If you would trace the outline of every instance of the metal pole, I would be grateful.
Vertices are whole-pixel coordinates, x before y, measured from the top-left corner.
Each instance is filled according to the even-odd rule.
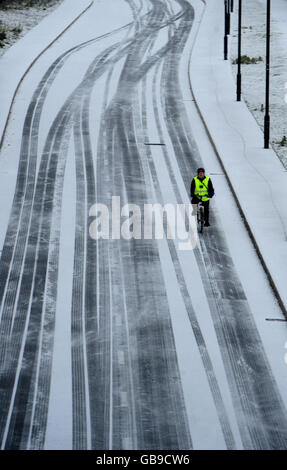
[[[265,102],[265,106],[264,129],[264,148],[267,149],[269,148],[270,132],[270,126],[269,103],[269,99],[270,77],[270,30],[271,8],[271,0],[267,0],[267,6],[266,29],[266,81]]]
[[[242,15],[242,0],[239,0],[238,5],[238,57],[237,61],[238,63],[237,74],[237,101],[241,101],[241,35]]]
[[[225,30],[224,35],[224,60],[227,60],[228,58],[228,48],[227,23],[228,19],[227,18],[227,8],[228,10],[227,4],[227,0],[225,0],[224,5],[224,13],[225,17],[224,26]]]
[[[227,35],[230,35],[230,25],[231,21],[230,14],[230,0],[228,0],[227,3]]]

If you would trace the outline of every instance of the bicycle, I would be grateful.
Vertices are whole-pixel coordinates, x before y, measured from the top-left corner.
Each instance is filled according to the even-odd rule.
[[[197,205],[197,221],[200,233],[203,233],[204,221],[204,208],[203,201],[199,201],[199,202]]]

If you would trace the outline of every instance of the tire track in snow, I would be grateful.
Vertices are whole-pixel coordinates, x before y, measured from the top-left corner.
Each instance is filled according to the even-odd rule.
[[[89,337],[89,344],[91,344],[91,350],[87,355],[88,366],[91,362],[89,377],[90,391],[90,396],[96,397],[96,399],[92,399],[90,404],[91,408],[92,448],[102,448],[110,445],[110,431],[108,435],[108,425],[104,423],[110,420],[111,416],[108,416],[106,412],[101,410],[108,408],[108,402],[111,395],[109,391],[112,384],[105,383],[107,375],[106,371],[107,367],[96,367],[89,358],[94,359],[94,357],[110,357],[110,353],[108,348],[110,339],[106,340],[96,339],[98,332],[87,330]],[[84,435],[84,430],[85,426],[82,426],[81,431],[74,434],[74,448],[85,447],[85,443],[79,441],[80,437]],[[76,380],[74,387],[74,395],[76,400],[80,389],[82,389],[82,396],[84,392],[83,380]],[[77,413],[77,407],[74,407],[74,426],[80,425],[83,414],[83,409]],[[111,300],[107,294],[103,311],[107,312],[111,305]],[[101,328],[101,333],[103,330],[103,335],[108,335],[111,325],[109,327],[104,325]],[[95,269],[93,263],[90,266],[90,274],[87,278],[87,282],[92,274],[94,276]],[[90,300],[91,308],[94,308],[95,302],[91,302],[91,293],[89,289],[86,298]],[[110,270],[106,279],[107,285],[110,285]],[[78,336],[78,342],[83,336],[83,331]],[[119,60],[120,56],[118,55],[115,60],[115,64]],[[82,260],[76,259],[75,266]],[[91,240],[87,239],[87,244],[91,244]],[[125,53],[133,46],[128,46]],[[91,246],[91,255],[93,252],[93,246]],[[98,250],[101,255],[104,250]],[[94,321],[91,315],[90,323]],[[106,390],[106,395],[103,395],[103,390]],[[81,400],[76,401],[80,406]],[[102,347],[101,342],[107,344]],[[94,280],[92,284],[94,289]],[[109,318],[111,315],[105,315]],[[105,316],[103,321],[106,321]],[[75,374],[72,375],[76,378]]]
[[[180,439],[185,440],[185,446],[191,447],[187,435],[178,437],[174,424],[165,415],[168,400],[173,410],[175,405],[170,401],[173,393],[172,386],[167,379],[167,371],[174,360],[172,356],[165,359],[169,362],[161,370],[157,366],[164,357],[164,352],[170,348],[174,352],[169,335],[171,328],[167,315],[168,307],[163,293],[164,308],[155,302],[156,296],[153,292],[153,281],[147,284],[147,277],[151,271],[151,267],[159,263],[158,256],[154,251],[153,243],[146,241],[145,245],[138,241],[131,241],[126,249],[126,242],[120,244],[122,252],[123,270],[127,280],[125,285],[130,287],[126,292],[129,324],[133,326],[136,336],[132,340],[133,348],[136,348],[139,358],[135,362],[132,369],[136,371],[134,381],[137,394],[140,398],[137,402],[138,441],[140,448],[180,448]],[[135,58],[142,55],[143,43],[136,45],[127,61],[121,79],[115,99],[114,108],[110,105],[110,118],[106,115],[104,124],[117,144],[110,144],[110,160],[107,166],[114,169],[113,154],[117,155],[117,161],[116,168],[123,168],[124,172],[121,180],[125,186],[124,192],[120,193],[124,199],[136,201],[142,204],[147,198],[141,166],[141,158],[138,152],[135,139],[134,110],[130,97],[134,92],[135,85],[161,56],[148,58],[144,64],[139,66],[140,72],[134,69]],[[101,165],[98,172],[99,183],[108,181],[107,186],[98,199],[108,205],[112,194],[111,189],[112,181],[119,183],[119,174],[114,170],[109,179],[104,177],[103,167]],[[142,320],[135,318],[135,312],[141,312]],[[150,292],[148,306],[145,295],[146,291]],[[162,349],[157,346],[163,342],[167,347]],[[152,352],[156,354],[157,359],[151,360]],[[164,47],[161,52],[163,56],[168,47]],[[140,325],[143,320],[149,328]],[[153,311],[153,318],[149,317],[149,311]],[[133,186],[136,182],[137,188],[136,194]],[[107,136],[107,148],[110,142]],[[142,262],[136,261],[137,257]],[[150,389],[151,384],[155,385]],[[143,47],[148,47],[149,43]]]
[[[17,295],[18,303],[16,314],[12,317],[11,310],[11,302],[7,302],[7,294],[4,301],[4,311],[1,324],[2,350],[1,358],[4,365],[2,369],[0,391],[4,408],[0,418],[0,432],[2,444],[10,448],[20,446],[21,434],[25,413],[24,408],[29,388],[33,374],[33,365],[25,378],[24,366],[19,378],[19,360],[24,360],[19,355],[24,347],[24,357],[29,356],[29,348],[33,350],[32,355],[35,360],[36,348],[31,346],[35,339],[36,323],[29,318],[30,323],[28,328],[24,312],[28,309],[33,309],[33,302],[29,300],[31,289],[34,284],[34,313],[44,303],[41,297],[45,283],[45,267],[47,260],[48,237],[46,235],[51,223],[51,219],[39,222],[39,216],[44,206],[49,213],[49,206],[53,190],[42,192],[41,187],[53,187],[54,170],[50,166],[49,172],[45,171],[50,157],[49,146],[54,134],[61,143],[61,136],[57,127],[65,128],[66,115],[60,124],[54,122],[54,130],[50,131],[44,151],[40,169],[37,179],[37,187],[33,195],[35,175],[38,128],[44,100],[55,77],[70,54],[80,49],[114,33],[112,32],[84,43],[71,49],[54,62],[38,86],[31,103],[26,117],[23,134],[22,148],[13,207],[8,230],[2,254],[4,274],[1,278],[2,282],[1,288],[3,297],[8,275],[8,263],[12,264],[15,274],[10,269],[9,288],[15,305],[16,300],[15,289],[15,279],[19,286]],[[11,249],[11,244],[10,240],[14,238],[15,225],[18,220],[18,238],[20,242],[16,246],[18,250],[15,257],[15,249]],[[16,406],[12,413],[9,403],[13,396],[24,405],[18,410]],[[39,252],[39,246],[45,250],[39,254],[37,275],[34,280],[35,255]],[[16,395],[12,385],[17,378],[23,382]],[[58,122],[63,114],[71,115],[71,108],[63,108],[58,118]],[[34,152],[27,166],[27,156],[29,145]],[[25,347],[23,341],[23,336],[26,332],[30,335]],[[30,218],[30,235],[26,224],[22,222]],[[54,160],[59,148],[59,144],[52,156]],[[23,242],[22,231],[29,238]],[[28,182],[23,190],[23,181],[26,177]],[[18,427],[17,437],[14,432],[16,422]],[[46,227],[40,236],[39,230],[42,226]],[[13,254],[17,262],[20,257],[20,262],[16,263],[12,259]],[[24,258],[24,268],[19,265]],[[127,29],[128,25],[115,31]],[[8,417],[12,420],[10,424],[6,422]],[[21,279],[18,275],[18,270],[22,272]],[[3,444],[3,435],[5,442],[8,437],[8,442]],[[39,294],[40,303],[36,301]],[[24,441],[28,434],[26,430]],[[11,432],[7,431],[9,425]],[[43,269],[38,267],[43,264]],[[14,389],[18,386],[15,382]],[[22,196],[25,190],[25,198]]]
[[[37,136],[43,103],[53,80],[70,54],[98,40],[88,41],[61,56],[48,71],[30,105],[25,123],[15,196],[1,262],[0,290],[3,310],[0,334],[3,339],[0,360],[9,358],[11,369],[0,376],[3,408],[0,419],[0,427],[6,448],[26,448],[29,441],[32,448],[41,448],[44,439],[46,407],[43,402],[48,396],[51,361],[45,357],[45,348],[52,348],[56,295],[55,286],[57,275],[57,245],[60,235],[53,231],[53,223],[59,216],[61,205],[60,183],[63,178],[63,171],[56,179],[57,165],[54,153],[62,153],[60,165],[64,169],[65,153],[61,149],[66,139],[72,116],[76,116],[75,134],[78,198],[78,221],[75,244],[75,274],[81,276],[75,281],[73,313],[74,397],[74,448],[121,448],[127,446],[146,448],[191,448],[191,442],[184,408],[172,331],[157,250],[153,243],[100,241],[96,243],[88,236],[87,211],[95,201],[106,202],[113,193],[108,189],[112,182],[125,201],[147,202],[150,187],[136,132],[140,105],[136,96],[136,87],[144,78],[150,69],[166,56],[163,84],[172,84],[163,95],[167,126],[177,153],[183,177],[188,190],[190,173],[199,165],[197,157],[191,163],[186,156],[193,145],[182,111],[177,104],[177,55],[184,44],[184,35],[178,43],[173,36],[178,34],[177,21],[181,20],[184,26],[187,2],[177,1],[182,8],[176,15],[171,8],[164,22],[165,3],[152,1],[152,11],[137,20],[138,11],[134,8],[135,22],[116,31],[134,26],[137,35],[115,44],[112,51],[105,50],[91,65],[86,80],[61,110],[49,135],[39,175],[36,180]],[[89,132],[89,105],[91,89],[101,75],[110,70],[124,57],[125,63],[113,107],[108,105],[101,137],[98,148],[97,185],[93,178],[94,172]],[[267,426],[284,428],[286,418],[278,416],[282,410],[275,384],[271,396],[275,400],[277,413],[275,423],[269,405],[263,404],[259,413],[251,407],[256,426],[250,430],[252,446],[285,446],[284,434],[266,432]],[[160,30],[168,26],[169,42],[153,55],[151,46]],[[228,344],[219,341],[220,348],[229,348],[223,359],[229,373],[236,374],[233,352]],[[221,284],[210,268],[210,258],[205,258],[209,278],[204,277],[206,289]],[[233,396],[236,401],[246,376],[233,380]],[[232,339],[240,329],[238,323],[234,329],[225,323],[224,327]],[[55,299],[46,307],[50,278]],[[223,298],[214,315],[224,312],[228,303]],[[255,384],[250,389],[256,401],[260,400],[259,387]],[[257,439],[256,418],[265,423]],[[172,245],[171,250],[179,278],[181,273]],[[245,400],[236,410],[244,409],[243,417],[247,415],[248,405]],[[266,371],[263,357],[259,376],[263,378]],[[187,289],[181,290],[191,312]],[[102,157],[105,153],[110,168],[103,167]],[[55,252],[50,251],[49,237],[53,237]],[[36,209],[43,216],[35,226]],[[205,273],[201,256],[197,253],[200,269]],[[173,419],[164,416],[166,409],[172,410]],[[252,354],[243,351],[247,362],[252,360]],[[141,65],[137,62],[142,53],[147,55]],[[38,187],[42,170],[43,193]],[[118,436],[124,428],[126,432],[123,441]],[[245,346],[242,336],[237,351]],[[126,403],[132,403],[132,410],[127,409]],[[39,308],[43,315],[35,318]],[[24,296],[24,285],[30,293]],[[126,78],[131,88],[124,85]],[[104,61],[99,65],[100,56]]]
[[[236,272],[225,241],[225,240],[216,221],[213,229],[201,242],[207,280],[212,291],[209,300],[213,307],[212,314],[215,327],[224,360],[237,414],[243,443],[246,449],[287,449],[287,413],[272,372],[254,320],[241,283]]]
[[[17,379],[17,388],[13,403],[13,409],[6,442],[6,447],[12,449],[20,447],[27,407],[28,396],[34,371],[35,362],[39,344],[39,333],[41,329],[41,324],[43,304],[43,294],[44,290],[49,247],[51,216],[51,208],[54,191],[54,184],[57,167],[57,159],[60,148],[63,129],[68,116],[64,116],[57,130],[51,138],[52,145],[47,150],[48,159],[42,163],[39,173],[33,207],[32,224],[33,230],[28,239],[28,246],[32,247],[36,243],[36,249],[26,255],[24,262],[23,275],[17,307],[17,311],[12,332],[12,338],[16,338],[16,341],[11,343],[8,358],[13,358],[13,362],[9,364],[12,369],[6,370],[5,381],[11,384]],[[22,346],[23,325],[27,326],[24,350],[21,358],[22,366],[18,378],[16,373],[19,357],[17,353]],[[11,394],[11,387],[6,390],[5,399],[9,401]],[[29,306],[27,324],[26,319],[27,306]]]
[[[233,436],[228,417],[217,380],[210,356],[194,310],[192,304],[192,300],[189,295],[184,276],[178,258],[174,242],[167,238],[167,242],[169,247],[170,253],[175,269],[181,293],[191,324],[203,363],[210,388],[214,401],[226,444],[228,449],[234,449],[235,445]],[[155,117],[159,134],[160,141],[163,142],[164,138],[158,113],[158,109],[156,93],[156,81],[159,68],[159,64],[153,80],[153,101]],[[157,177],[156,170],[154,166],[151,153],[149,151],[149,166],[152,177],[155,190],[159,201],[163,206],[163,199],[160,190],[160,183]],[[168,153],[164,147],[162,150],[165,157],[173,186],[178,202],[181,200],[177,186],[168,158]],[[179,26],[177,32],[180,38],[184,37],[183,31],[181,31],[181,26]],[[163,89],[167,86],[167,82],[162,82]],[[142,122],[146,122],[146,117],[144,117]],[[188,36],[189,32],[187,29],[186,33]]]

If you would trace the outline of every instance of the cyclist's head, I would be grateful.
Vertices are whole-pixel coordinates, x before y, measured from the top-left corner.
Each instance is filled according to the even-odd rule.
[[[201,174],[200,173],[204,174],[205,173],[205,169],[203,168],[198,168],[197,171],[197,175]]]

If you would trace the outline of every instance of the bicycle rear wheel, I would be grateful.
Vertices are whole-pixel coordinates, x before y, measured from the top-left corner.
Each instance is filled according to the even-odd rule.
[[[203,233],[204,223],[204,207],[201,205],[199,209],[199,229],[200,233]]]

